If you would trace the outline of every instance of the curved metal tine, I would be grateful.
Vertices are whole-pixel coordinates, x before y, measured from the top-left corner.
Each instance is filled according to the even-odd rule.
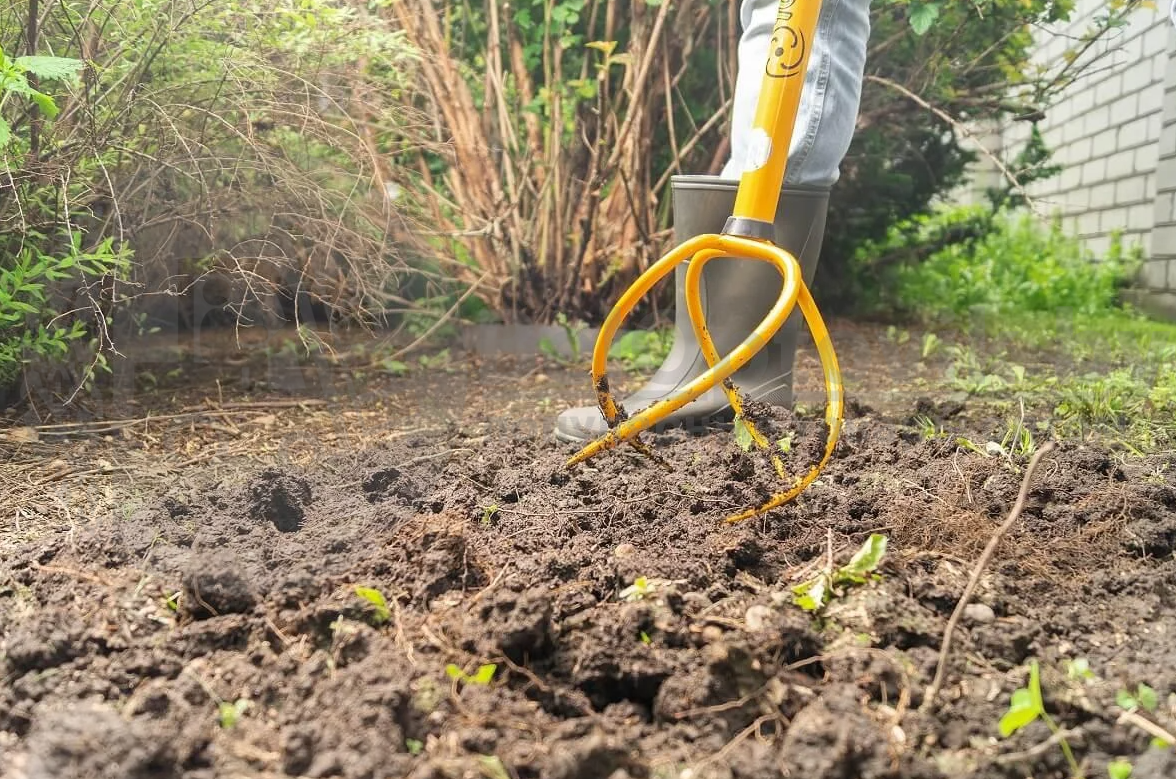
[[[581,462],[647,429],[665,417],[698,397],[718,383],[727,379],[753,357],[783,325],[794,308],[799,292],[799,270],[795,263],[783,262],[776,253],[781,251],[769,244],[733,236],[706,235],[685,243],[653,266],[638,281],[643,281],[656,270],[662,277],[675,265],[683,260],[686,248],[691,248],[690,257],[704,250],[716,250],[725,255],[730,254],[774,262],[781,268],[785,281],[780,297],[764,319],[746,339],[729,354],[678,392],[621,421],[607,433],[589,444],[569,460],[569,465]],[[632,286],[610,313],[598,339],[593,362],[593,378],[607,421],[610,417],[604,407],[609,402],[619,411],[611,397],[605,370],[608,349],[619,326],[635,304],[634,288],[639,288],[643,294],[652,286],[651,282]],[[696,297],[692,304],[688,298],[692,320],[701,319],[701,303]],[[615,413],[614,420],[622,415]]]

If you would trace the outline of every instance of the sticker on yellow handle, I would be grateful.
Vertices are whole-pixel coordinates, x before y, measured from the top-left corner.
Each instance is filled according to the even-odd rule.
[[[843,389],[837,359],[827,330],[793,255],[770,243],[729,235],[711,235],[693,237],[674,249],[647,270],[626,291],[603,323],[593,351],[592,376],[599,407],[611,430],[576,453],[566,464],[575,465],[625,442],[635,443],[636,436],[720,383],[737,415],[743,404],[734,385],[727,380],[755,356],[785,323],[798,304],[812,335],[820,357],[827,394],[826,423],[829,433],[822,459],[788,489],[772,495],[766,502],[727,518],[733,523],[759,515],[792,500],[813,482],[830,459],[839,437],[843,418]],[[686,301],[692,325],[710,369],[674,394],[629,417],[613,397],[606,370],[608,353],[618,330],[638,302],[651,288],[683,261],[689,261],[686,277]],[[702,270],[706,263],[720,256],[772,263],[780,272],[784,282],[779,299],[761,323],[728,355],[720,358],[707,328],[699,296]],[[752,440],[763,448],[769,444],[751,425]]]

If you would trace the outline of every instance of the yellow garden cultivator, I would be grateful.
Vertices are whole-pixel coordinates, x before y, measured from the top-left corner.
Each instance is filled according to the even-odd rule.
[[[780,0],[754,120],[753,153],[739,182],[734,209],[721,234],[703,234],[682,242],[648,269],[627,290],[604,321],[593,351],[591,372],[598,405],[610,430],[573,455],[567,465],[577,464],[626,442],[648,455],[653,452],[637,438],[641,433],[720,383],[738,422],[746,427],[755,446],[765,451],[772,446],[746,415],[744,399],[730,377],[750,361],[784,325],[798,304],[820,355],[827,392],[826,422],[829,436],[821,460],[804,475],[763,503],[728,517],[732,523],[762,514],[795,498],[815,480],[831,456],[839,437],[843,416],[843,392],[839,366],[825,324],[804,281],[797,258],[773,243],[773,227],[820,8],[820,0]],[[710,369],[674,394],[631,416],[613,397],[606,371],[607,357],[618,330],[640,299],[681,263],[688,262],[685,285],[687,306],[693,329]],[[780,272],[784,283],[779,299],[758,327],[726,357],[718,354],[708,330],[699,293],[704,265],[720,256],[771,264]],[[773,458],[779,476],[787,476],[779,459]]]

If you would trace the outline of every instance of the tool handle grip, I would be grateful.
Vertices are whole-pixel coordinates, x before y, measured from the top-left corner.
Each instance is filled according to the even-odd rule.
[[[821,0],[780,0],[766,61],[746,160],[742,161],[743,169],[733,213],[723,232],[763,240],[772,240],[774,222],[806,76],[817,31]]]

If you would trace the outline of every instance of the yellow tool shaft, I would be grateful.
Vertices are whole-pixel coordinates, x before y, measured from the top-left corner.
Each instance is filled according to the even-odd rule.
[[[821,4],[819,0],[781,0],[774,27],[751,133],[748,159],[742,161],[744,168],[732,215],[734,220],[749,220],[768,225],[774,223],[805,79],[816,35]]]

